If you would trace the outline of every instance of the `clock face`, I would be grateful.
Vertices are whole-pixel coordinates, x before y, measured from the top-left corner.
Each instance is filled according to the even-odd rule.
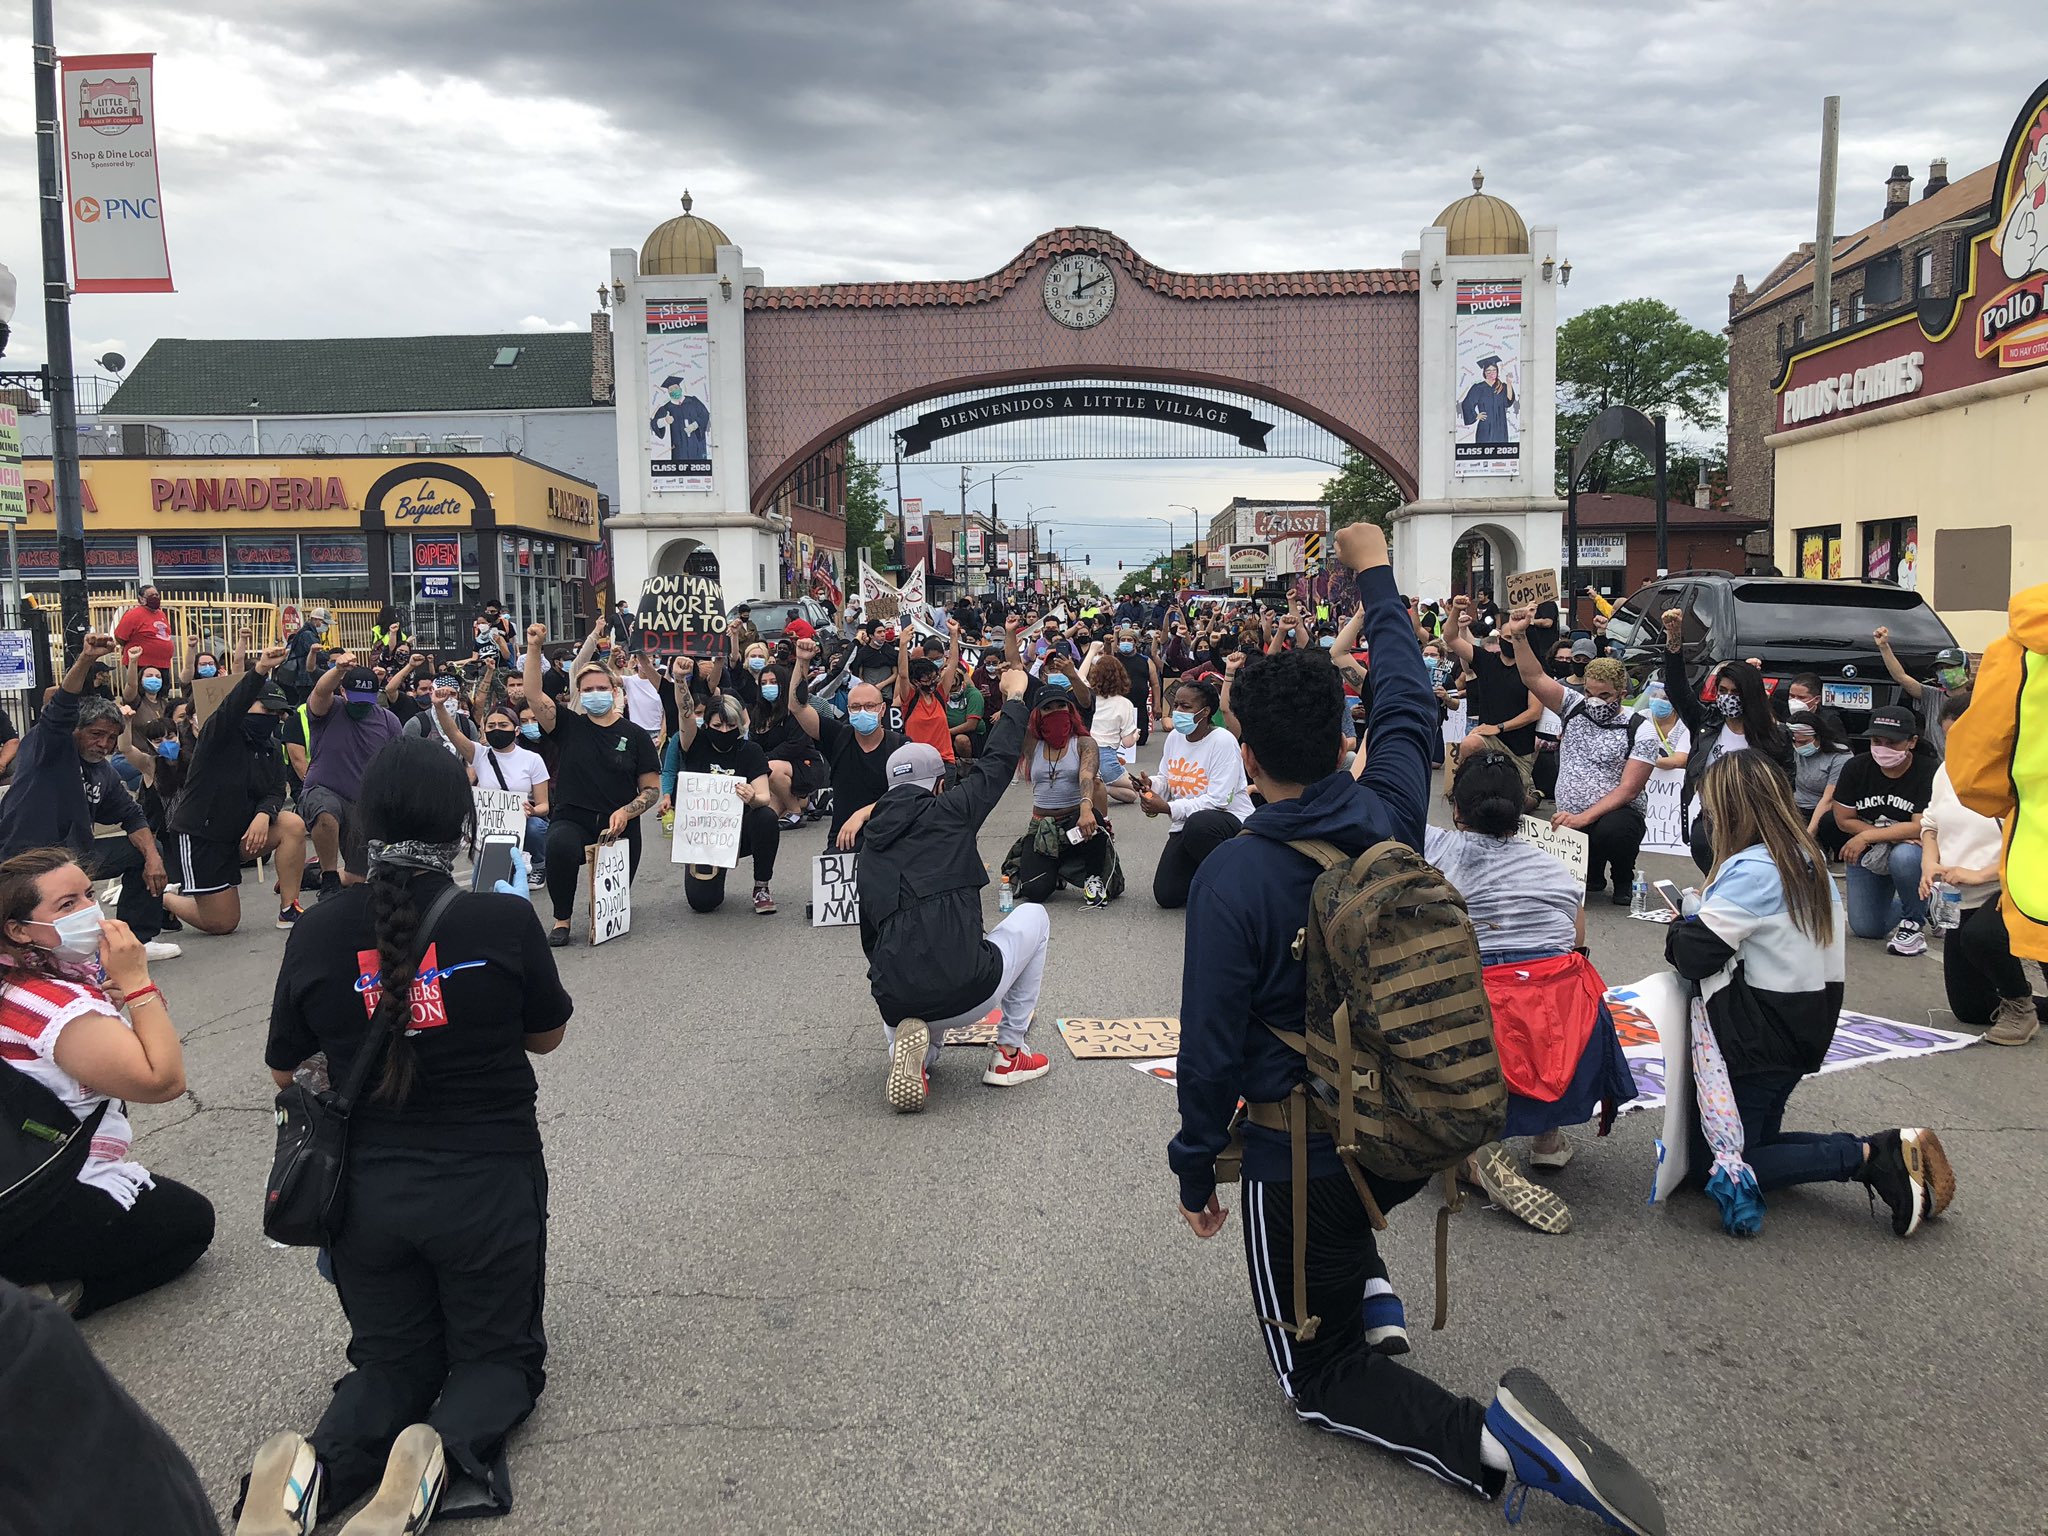
[[[1043,283],[1043,298],[1046,311],[1059,323],[1078,330],[1092,327],[1107,317],[1115,301],[1116,289],[1113,269],[1099,257],[1085,253],[1075,253],[1058,258],[1048,270]]]

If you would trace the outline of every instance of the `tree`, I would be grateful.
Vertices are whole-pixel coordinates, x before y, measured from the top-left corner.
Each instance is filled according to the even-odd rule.
[[[849,442],[846,447],[844,475],[845,492],[844,499],[848,573],[858,569],[861,551],[869,551],[876,557],[869,562],[878,566],[884,564],[889,542],[889,512],[881,492],[879,469],[861,458]]]
[[[1319,498],[1330,507],[1332,531],[1359,521],[1370,521],[1391,534],[1393,512],[1405,500],[1398,486],[1383,467],[1355,449],[1347,449],[1346,457],[1339,473],[1323,485]]]
[[[1557,332],[1557,485],[1562,495],[1570,473],[1570,454],[1586,427],[1601,410],[1621,404],[1705,431],[1720,426],[1728,381],[1728,350],[1725,336],[1694,327],[1666,303],[1646,298],[1593,308],[1568,319]],[[1653,471],[1638,451],[1622,443],[1604,447],[1588,467],[1581,489],[1648,494],[1653,485]],[[1697,467],[1688,484],[1698,481]]]

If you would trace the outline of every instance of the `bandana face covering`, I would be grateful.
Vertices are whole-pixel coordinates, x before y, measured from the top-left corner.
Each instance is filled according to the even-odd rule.
[[[395,868],[437,873],[452,877],[452,868],[460,846],[460,842],[434,843],[417,840],[402,840],[391,842],[370,842],[368,847],[370,872],[374,876],[380,869]]]

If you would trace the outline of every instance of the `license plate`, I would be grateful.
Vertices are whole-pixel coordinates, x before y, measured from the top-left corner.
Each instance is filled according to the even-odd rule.
[[[1859,711],[1867,711],[1873,708],[1874,699],[1872,686],[1866,684],[1824,683],[1822,691],[1822,703],[1826,707]]]

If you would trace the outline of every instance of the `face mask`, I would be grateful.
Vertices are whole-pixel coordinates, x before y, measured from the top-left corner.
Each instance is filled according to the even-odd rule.
[[[705,733],[707,740],[712,751],[723,754],[730,751],[738,739],[738,734],[735,730],[721,726],[709,728]]]
[[[1896,768],[1902,766],[1910,760],[1912,754],[1909,749],[1872,743],[1869,750],[1871,758],[1883,768]]]
[[[522,723],[519,729],[520,736],[529,741],[536,741],[540,739],[542,733],[538,722],[529,721]]]
[[[586,715],[599,716],[610,714],[614,705],[614,694],[609,690],[591,690],[580,693],[580,703]]]
[[[1135,646],[1134,642],[1124,641],[1119,643],[1118,650],[1123,654],[1132,654],[1135,650]]]
[[[758,674],[765,670],[767,663],[766,657],[748,657],[745,664],[748,671]]]
[[[1171,714],[1174,729],[1185,736],[1192,735],[1198,724],[1197,716],[1191,711],[1176,709]]]
[[[53,956],[76,962],[92,961],[99,954],[104,917],[101,907],[94,903],[43,926],[53,928],[57,939],[56,945],[45,946]]]
[[[772,703],[778,701],[780,694],[780,688],[778,684],[772,682],[762,683],[759,690],[761,698],[765,702]]]
[[[511,747],[518,737],[518,731],[500,728],[486,731],[486,740],[493,749],[502,750]]]
[[[1063,709],[1041,716],[1039,724],[1039,735],[1045,743],[1057,750],[1065,747],[1072,738],[1073,724],[1072,717]]]
[[[249,744],[260,747],[274,742],[277,734],[279,722],[269,715],[249,715],[244,717],[242,727],[246,739]]]
[[[373,707],[372,701],[345,701],[344,708],[347,715],[350,719],[360,721],[369,717]]]
[[[1658,719],[1667,719],[1673,714],[1673,706],[1668,698],[1658,698],[1648,701],[1648,707],[1651,714]]]
[[[1742,715],[1742,702],[1740,696],[1736,694],[1716,695],[1715,706],[1724,718],[1733,719]]]
[[[1810,701],[1804,698],[1792,697],[1788,699],[1788,712],[1792,714],[1802,714],[1809,713],[1813,707]]]
[[[1331,650],[1334,648],[1334,636],[1324,636],[1319,638],[1319,644],[1322,649]]]
[[[176,738],[165,738],[155,743],[155,750],[158,756],[168,761],[176,761],[179,755],[180,743]]]
[[[161,597],[155,594],[152,594],[144,599],[145,606],[152,610],[160,609],[161,605]]]
[[[858,734],[865,735],[873,734],[879,727],[879,714],[872,710],[854,710],[849,713],[849,723]]]
[[[1817,742],[1795,743],[1794,748],[1797,755],[1803,758],[1810,758],[1819,751]]]
[[[145,676],[141,681],[141,686],[144,692],[154,696],[161,691],[163,684],[161,677],[153,676]]]
[[[1047,687],[1066,689],[1070,687],[1070,679],[1063,673],[1047,673],[1042,680]]]
[[[211,663],[200,663],[196,669],[196,675],[201,678],[211,678],[217,675],[217,667]]]
[[[1618,702],[1610,700],[1596,699],[1589,697],[1583,711],[1595,724],[1605,725],[1611,723],[1619,716],[1620,706]]]
[[[1969,675],[1966,667],[1942,668],[1936,675],[1941,686],[1950,691],[1958,691],[1968,685]]]

